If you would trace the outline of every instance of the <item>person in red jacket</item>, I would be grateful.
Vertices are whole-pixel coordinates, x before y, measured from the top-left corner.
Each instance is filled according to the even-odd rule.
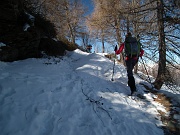
[[[139,57],[142,57],[144,53],[144,51],[140,46],[140,50],[138,55],[127,55],[126,53],[125,57],[125,61],[127,70],[128,82],[128,86],[129,86],[131,90],[131,94],[132,96],[134,92],[136,92],[135,80],[133,76],[133,69],[136,64],[138,61]],[[116,54],[119,54],[124,50],[125,46],[127,40],[132,38],[133,40],[135,39],[136,42],[141,45],[140,41],[137,41],[136,39],[132,37],[131,33],[128,33],[126,36],[125,43],[122,43],[117,51],[117,45],[114,50]]]

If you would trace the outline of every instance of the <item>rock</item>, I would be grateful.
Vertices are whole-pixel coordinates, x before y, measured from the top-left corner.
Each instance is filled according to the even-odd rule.
[[[39,50],[44,52],[48,55],[53,56],[61,56],[65,55],[65,51],[67,47],[66,44],[61,41],[56,41],[50,38],[42,38],[40,42]]]
[[[39,47],[40,39],[40,34],[36,28],[34,27],[29,27],[31,28],[27,30],[29,31],[23,31],[16,34],[12,33],[8,35],[8,36],[4,42],[5,42],[6,46],[2,47],[1,48],[0,55],[0,59],[1,61],[5,61],[9,62],[11,61],[20,60],[28,58],[35,58],[40,57]]]
[[[18,59],[18,50],[17,49],[10,46],[5,46],[7,47],[1,47],[2,49],[0,52],[0,60],[2,61],[11,62]]]

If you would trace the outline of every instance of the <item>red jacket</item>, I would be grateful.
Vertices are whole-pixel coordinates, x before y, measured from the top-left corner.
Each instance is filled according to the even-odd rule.
[[[124,45],[126,44],[122,43],[119,48],[119,49],[114,53],[119,54],[123,51],[124,47]],[[140,55],[138,56],[142,57],[144,53],[144,50],[142,48],[140,51]],[[126,56],[125,60],[128,60],[129,58],[130,57]],[[135,59],[137,59],[137,57],[132,57]]]

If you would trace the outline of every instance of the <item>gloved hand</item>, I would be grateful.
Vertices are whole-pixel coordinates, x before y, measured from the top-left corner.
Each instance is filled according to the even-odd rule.
[[[138,56],[142,57],[144,53],[144,50],[141,49],[140,51],[140,55]]]
[[[117,50],[117,44],[114,49],[115,53]]]

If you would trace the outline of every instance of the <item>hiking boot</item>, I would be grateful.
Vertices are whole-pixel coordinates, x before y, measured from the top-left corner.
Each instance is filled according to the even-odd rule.
[[[136,96],[137,94],[136,90],[135,92],[134,90],[132,93],[131,91],[131,96]]]
[[[134,96],[138,93],[137,92],[136,90],[132,91],[131,90],[131,95]]]

